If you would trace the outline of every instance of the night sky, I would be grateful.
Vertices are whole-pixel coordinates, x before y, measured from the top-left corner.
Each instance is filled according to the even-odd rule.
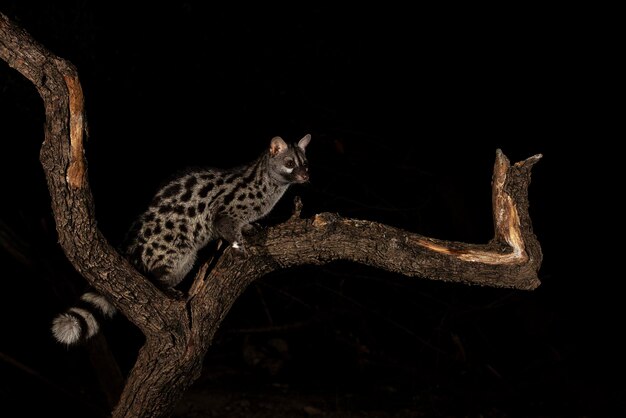
[[[577,214],[563,207],[587,200],[594,192],[583,170],[564,171],[586,150],[567,143],[588,128],[578,112],[587,92],[583,65],[590,47],[584,24],[574,23],[563,10],[509,10],[364,6],[343,9],[327,6],[213,6],[206,2],[170,2],[141,6],[110,2],[100,8],[85,1],[52,2],[2,1],[0,9],[48,49],[76,65],[85,94],[89,133],[86,150],[99,227],[114,246],[163,180],[186,166],[233,166],[255,159],[277,134],[292,142],[310,132],[311,184],[291,188],[265,223],[279,222],[290,214],[294,195],[303,197],[305,217],[324,211],[385,223],[435,238],[483,244],[493,236],[490,179],[498,147],[514,162],[541,153],[544,157],[533,169],[529,205],[534,231],[543,246],[542,286],[534,292],[469,287],[402,277],[348,263],[278,272],[253,284],[232,309],[206,358],[205,373],[193,390],[240,394],[249,391],[306,400],[320,411],[349,414],[377,410],[392,416],[515,416],[625,415],[625,384],[611,381],[624,375],[624,344],[618,341],[617,296],[605,286],[610,280],[599,267],[589,275],[585,263],[592,256],[564,231]],[[105,409],[83,348],[69,350],[54,343],[48,328],[53,315],[70,305],[85,285],[58,247],[44,176],[37,157],[43,137],[43,107],[33,86],[3,62],[0,66],[0,137],[1,141],[0,270],[6,289],[0,293],[0,406],[24,408],[24,416],[42,412],[81,416]],[[123,368],[130,366],[141,337],[121,317],[104,330]],[[256,349],[275,359],[272,367],[252,366],[245,356]],[[578,240],[590,229],[578,222]]]

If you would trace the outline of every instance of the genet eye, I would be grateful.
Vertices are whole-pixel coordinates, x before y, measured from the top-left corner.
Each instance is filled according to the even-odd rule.
[[[289,168],[290,169],[295,167],[295,162],[292,160],[287,160],[285,163],[285,167]]]

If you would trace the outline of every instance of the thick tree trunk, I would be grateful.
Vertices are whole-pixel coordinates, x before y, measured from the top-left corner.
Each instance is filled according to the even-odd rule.
[[[374,222],[343,218],[337,214],[321,213],[310,219],[300,219],[298,202],[293,218],[282,224],[268,229],[250,238],[249,258],[236,257],[229,249],[214,263],[206,263],[198,274],[185,300],[178,300],[165,296],[135,270],[110,246],[97,227],[83,146],[85,120],[82,91],[76,70],[71,64],[53,55],[0,13],[0,57],[34,84],[43,100],[46,118],[45,135],[40,157],[46,175],[59,241],[70,261],[89,283],[114,303],[146,336],[146,341],[129,376],[118,404],[113,413],[113,417],[164,417],[170,415],[175,404],[200,373],[203,358],[218,327],[237,298],[252,281],[274,270],[305,264],[319,265],[337,260],[347,260],[410,276],[488,286],[533,290],[540,284],[537,275],[542,259],[541,247],[533,232],[528,210],[528,190],[532,167],[542,156],[537,155],[512,165],[501,151],[497,150],[492,185],[495,235],[489,243],[482,245],[437,240]]]

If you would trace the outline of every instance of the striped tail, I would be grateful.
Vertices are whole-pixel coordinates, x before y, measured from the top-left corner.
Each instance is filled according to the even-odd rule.
[[[111,303],[98,293],[92,292],[86,292],[81,297],[77,305],[68,309],[65,313],[62,313],[55,317],[52,323],[52,332],[56,340],[61,343],[69,346],[88,339],[98,333],[99,329],[99,323],[97,317],[110,318],[116,313],[116,309]]]

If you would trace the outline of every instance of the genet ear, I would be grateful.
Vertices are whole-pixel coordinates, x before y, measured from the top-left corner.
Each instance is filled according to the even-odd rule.
[[[303,138],[299,140],[298,145],[298,147],[302,149],[303,150],[305,150],[311,139],[311,135],[310,134],[306,134]]]
[[[273,157],[285,151],[288,147],[287,143],[281,138],[281,137],[277,136],[273,138],[272,139],[270,145],[270,155]]]

